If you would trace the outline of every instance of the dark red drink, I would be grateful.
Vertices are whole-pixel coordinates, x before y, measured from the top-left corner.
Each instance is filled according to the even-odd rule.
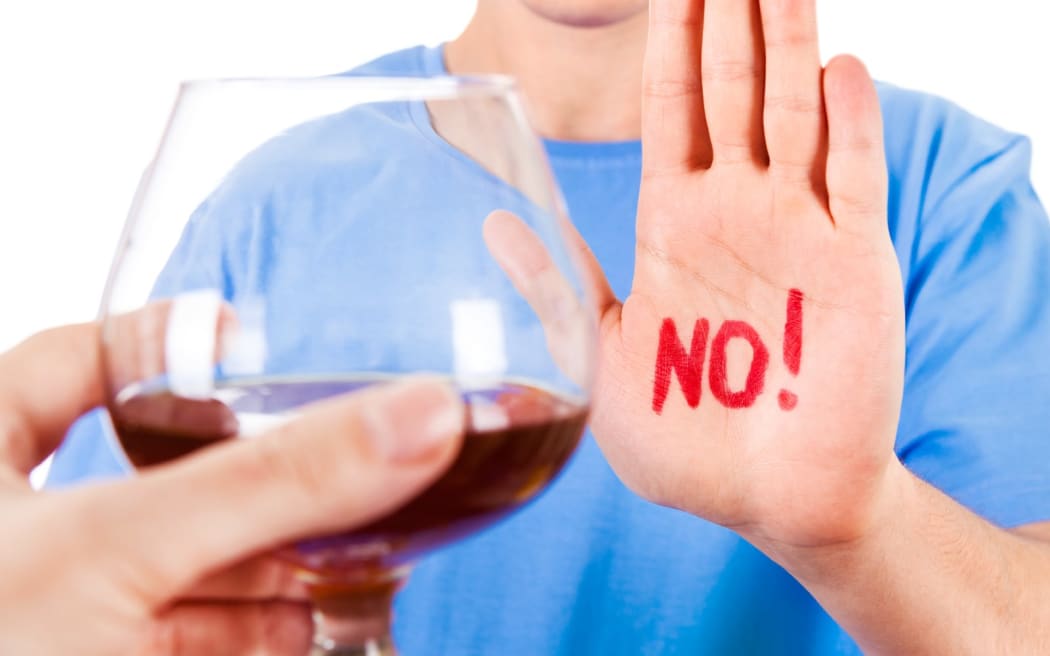
[[[470,418],[462,449],[450,469],[419,496],[391,514],[368,525],[339,534],[302,542],[281,554],[323,581],[363,584],[371,573],[387,572],[435,548],[486,527],[536,496],[564,466],[583,433],[588,408],[584,404],[527,384],[508,382],[464,393]],[[125,453],[136,467],[153,466],[238,435],[250,423],[293,410],[306,403],[373,385],[380,379],[273,380],[234,381],[219,388],[210,400],[183,399],[164,389],[124,395],[110,410]]]

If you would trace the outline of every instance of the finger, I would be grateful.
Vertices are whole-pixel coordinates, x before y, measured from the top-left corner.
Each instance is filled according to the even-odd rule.
[[[821,83],[822,70],[818,42],[816,0],[762,0],[761,9],[766,62],[764,125],[765,139],[771,166],[777,174],[810,182],[823,180],[823,154],[826,147],[826,133]]]
[[[0,457],[20,474],[27,474],[56,448],[72,423],[85,412],[104,403],[103,368],[108,379],[119,387],[121,378],[131,382],[150,378],[165,370],[164,343],[172,302],[160,300],[132,313],[111,317],[104,327],[96,323],[67,326],[48,330],[33,336],[0,357]],[[218,325],[212,327],[216,338],[236,323],[232,309],[224,306],[220,309]]]
[[[563,220],[562,225],[564,236],[582,271],[587,292],[595,307],[599,323],[604,324],[607,317],[617,309],[620,304],[608,281],[600,263],[590,247],[571,221]]]
[[[35,335],[0,357],[0,457],[20,474],[25,475],[51,453],[75,419],[103,401],[99,347],[99,327],[95,324],[82,324],[49,330]]]
[[[543,327],[549,350],[556,364],[567,377],[581,385],[585,382],[589,368],[591,352],[588,347],[590,320],[578,294],[555,263],[543,242],[529,226],[511,212],[495,211],[487,218],[483,226],[484,238],[489,249],[514,286],[534,311]],[[601,305],[608,306],[611,293],[605,283]]]
[[[883,140],[883,127],[878,96],[873,82],[864,65],[854,57],[840,56],[829,62],[824,75],[824,92],[827,111],[829,137],[827,171],[826,175],[830,212],[837,226],[867,227],[885,230],[886,224],[888,177]]]
[[[270,600],[305,601],[309,599],[306,587],[297,577],[295,571],[291,566],[272,556],[267,555],[254,558],[236,565],[231,568],[207,577],[182,594],[181,599],[188,600],[265,601]]]
[[[127,386],[145,381],[166,373],[173,387],[188,379],[191,384],[198,370],[205,370],[209,381],[213,365],[221,359],[223,347],[239,326],[234,309],[213,290],[196,290],[179,294],[172,298],[156,301],[135,312],[107,317],[102,327],[102,340],[107,382],[112,393],[118,393]]]
[[[541,239],[525,222],[509,211],[497,210],[488,215],[483,226],[483,235],[490,252],[501,266],[514,280],[524,282],[542,274],[549,275],[552,280],[556,280],[558,288],[568,291],[572,288],[559,270]],[[561,225],[563,233],[576,262],[581,269],[588,295],[593,302],[600,318],[619,302],[609,285],[600,264],[588,245],[571,222],[566,220]]]
[[[576,294],[556,266],[541,239],[517,216],[507,211],[497,210],[488,216],[483,226],[483,235],[490,252],[514,283],[520,293],[532,292],[534,287],[541,286],[547,289],[536,289],[537,294],[546,291],[546,298],[557,299],[537,304],[543,309],[550,305],[579,305]],[[562,226],[564,235],[582,271],[587,292],[595,306],[599,321],[619,303],[609,284],[600,264],[587,244],[571,222],[565,221]],[[567,300],[564,295],[571,295],[572,301]]]
[[[649,34],[644,66],[643,99],[643,169],[646,175],[685,172],[708,165],[711,161],[710,144],[707,134],[701,80],[701,36],[703,29],[703,0],[651,0]]]
[[[234,563],[301,538],[345,530],[383,516],[416,495],[450,464],[459,446],[466,411],[458,394],[445,384],[429,380],[414,380],[375,388],[307,406],[296,419],[257,438],[235,440],[153,470],[137,478],[79,490],[69,496],[81,531],[92,539],[92,553],[121,556],[98,563],[146,603],[155,606],[188,589],[195,582]]]
[[[735,163],[744,161],[765,162],[767,158],[763,136],[762,111],[764,88],[764,64],[761,19],[757,0],[706,0],[702,49],[702,79],[706,117],[715,163]]]
[[[313,628],[309,605],[286,602],[245,603],[217,603],[180,603],[157,616],[134,653],[143,656],[223,656],[231,654],[265,654],[269,656],[301,656],[308,653],[312,639]]]

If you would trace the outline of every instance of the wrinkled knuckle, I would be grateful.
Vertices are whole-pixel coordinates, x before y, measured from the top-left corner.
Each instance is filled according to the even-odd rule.
[[[881,214],[885,212],[885,201],[877,196],[869,194],[855,194],[838,192],[830,195],[830,203],[833,216],[868,216]]]
[[[713,157],[713,165],[724,168],[729,167],[753,167],[758,159],[756,145],[748,140],[736,140],[720,135],[712,138],[714,152]]]
[[[783,20],[802,18],[815,21],[816,9],[815,0],[764,0],[762,7],[763,14]]]
[[[275,604],[258,604],[252,607],[250,633],[253,637],[255,643],[259,645],[271,645],[279,639],[281,635],[282,618]]]
[[[282,597],[299,581],[299,577],[295,569],[281,561],[274,559],[267,562],[265,573],[265,580],[263,587],[268,597],[278,598]]]
[[[0,456],[17,466],[23,466],[33,455],[30,446],[34,442],[24,418],[18,413],[4,407],[0,402]]]
[[[807,191],[812,191],[816,185],[822,182],[819,171],[816,167],[813,159],[807,160],[787,160],[778,157],[771,162],[770,175],[774,182],[783,187]]]
[[[309,646],[312,636],[312,628],[310,623],[309,612],[306,607],[284,602],[277,602],[258,605],[253,614],[251,633],[255,643],[267,653],[281,654],[302,653]]]
[[[882,146],[878,139],[869,137],[857,136],[850,139],[842,139],[832,140],[829,146],[829,155],[835,155],[868,154],[882,154]]]
[[[697,11],[691,2],[652,2],[650,20],[652,25],[663,28],[685,28],[698,31],[702,26],[702,11]]]
[[[765,105],[767,110],[783,112],[791,114],[814,115],[821,115],[824,110],[822,102],[817,98],[794,94],[785,94],[783,95],[770,95],[765,98]]]
[[[149,624],[144,637],[136,653],[142,656],[176,656],[183,653],[183,644],[181,624],[176,619],[152,619]]]
[[[750,82],[764,77],[764,66],[760,63],[749,61],[727,60],[720,61],[716,60],[702,63],[702,77],[705,82],[724,83]]]
[[[249,468],[251,477],[263,482],[277,482],[288,489],[291,494],[312,505],[324,504],[332,496],[326,493],[330,487],[332,455],[323,450],[312,448],[287,448],[279,436],[257,440]]]
[[[796,22],[780,23],[777,29],[769,31],[765,34],[764,44],[768,50],[783,49],[795,50],[806,49],[812,49],[815,53],[817,46],[816,25],[808,20],[804,22]],[[820,66],[818,61],[815,66]]]
[[[668,80],[650,80],[645,83],[644,88],[644,92],[647,97],[662,99],[674,99],[700,95],[702,88],[701,82],[694,80]]]
[[[662,31],[683,30],[698,32],[702,29],[702,21],[698,15],[691,15],[682,10],[673,10],[664,8],[662,9],[654,9],[650,20],[652,27],[656,28]]]

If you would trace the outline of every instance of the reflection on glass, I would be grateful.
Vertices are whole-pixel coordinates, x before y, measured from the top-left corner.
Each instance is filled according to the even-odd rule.
[[[449,471],[410,503],[365,527],[303,540],[280,551],[310,586],[317,613],[316,654],[394,654],[389,638],[390,603],[413,561],[430,551],[488,526],[531,499],[551,482],[569,458],[583,431],[589,399],[594,333],[579,277],[561,235],[564,214],[539,144],[526,125],[512,84],[503,79],[344,79],[201,82],[184,85],[158,154],[137,195],[103,300],[109,413],[130,467],[153,467],[222,440],[252,437],[292,418],[304,404],[416,373],[443,376],[457,386],[468,406],[469,422],[462,451]],[[149,305],[133,322],[120,315]]]

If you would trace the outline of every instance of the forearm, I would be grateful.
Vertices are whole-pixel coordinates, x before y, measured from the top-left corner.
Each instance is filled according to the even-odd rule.
[[[895,463],[888,495],[879,516],[878,526],[859,541],[832,547],[799,549],[775,545],[759,545],[794,575],[859,643],[867,654],[1050,654],[1050,544],[1020,537],[991,525]]]

